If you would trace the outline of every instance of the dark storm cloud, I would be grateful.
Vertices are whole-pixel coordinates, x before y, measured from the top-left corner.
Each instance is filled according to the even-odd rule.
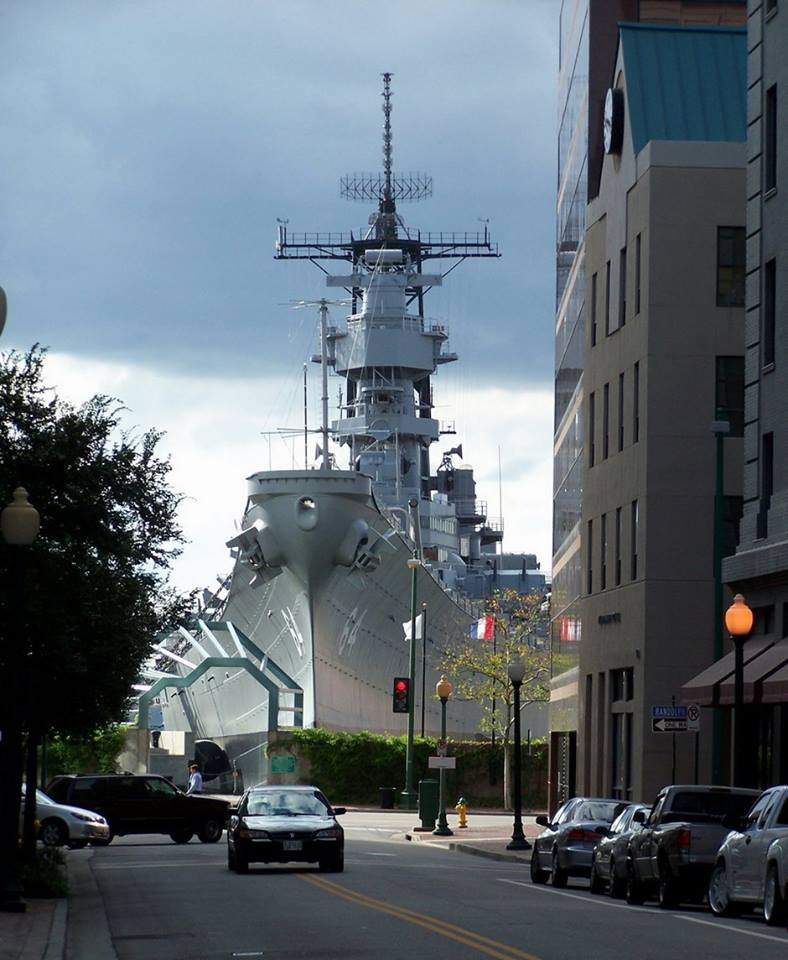
[[[4,6],[0,93],[0,127],[6,151],[0,170],[0,280],[10,296],[9,320],[2,347],[25,347],[36,339],[71,354],[129,360],[186,372],[261,375],[277,366],[290,318],[281,303],[322,293],[322,275],[310,265],[272,261],[277,216],[289,218],[293,230],[345,230],[363,225],[370,208],[338,199],[338,177],[346,172],[380,169],[380,71],[394,71],[394,165],[401,170],[425,170],[435,177],[435,198],[401,208],[407,221],[423,229],[476,230],[488,216],[505,258],[461,266],[430,304],[430,314],[450,317],[453,341],[470,376],[549,382],[552,373],[553,251],[557,2],[552,0],[376,4],[349,2],[117,2],[15,2]]]

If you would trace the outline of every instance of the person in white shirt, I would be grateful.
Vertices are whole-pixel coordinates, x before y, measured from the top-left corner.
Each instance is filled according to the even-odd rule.
[[[201,793],[203,784],[202,777],[197,764],[192,764],[190,767],[190,774],[188,787],[186,793],[188,795]]]

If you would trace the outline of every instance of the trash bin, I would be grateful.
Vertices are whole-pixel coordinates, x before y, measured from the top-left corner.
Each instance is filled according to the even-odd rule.
[[[379,787],[380,797],[380,803],[381,809],[394,809],[395,801],[395,797],[397,789],[396,787]]]
[[[439,811],[439,781],[432,779],[419,780],[418,801],[418,814],[423,830],[432,830],[435,826]]]

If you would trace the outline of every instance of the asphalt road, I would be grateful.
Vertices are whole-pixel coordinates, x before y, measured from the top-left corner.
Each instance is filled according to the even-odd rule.
[[[788,957],[788,931],[768,928],[757,917],[720,921],[704,910],[689,908],[667,913],[651,907],[635,907],[588,894],[586,883],[575,880],[565,891],[532,885],[525,865],[499,862],[405,841],[399,821],[367,814],[348,814],[343,821],[346,831],[346,866],[344,874],[323,874],[310,866],[254,867],[243,877],[227,871],[225,844],[205,845],[195,840],[182,847],[160,837],[119,838],[109,847],[94,850],[90,862],[108,917],[113,946],[120,960],[215,960],[240,957],[285,960],[296,958],[451,960],[492,957],[502,960],[593,960],[597,958],[636,958],[640,960],[755,960]]]

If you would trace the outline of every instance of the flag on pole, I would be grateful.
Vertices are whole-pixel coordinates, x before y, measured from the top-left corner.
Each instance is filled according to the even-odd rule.
[[[422,615],[420,612],[415,619],[416,639],[419,640],[422,638]],[[404,639],[408,642],[411,638],[411,620],[403,622]]]
[[[495,626],[493,617],[488,615],[481,618],[469,627],[470,639],[490,641],[494,639],[494,632]]]

